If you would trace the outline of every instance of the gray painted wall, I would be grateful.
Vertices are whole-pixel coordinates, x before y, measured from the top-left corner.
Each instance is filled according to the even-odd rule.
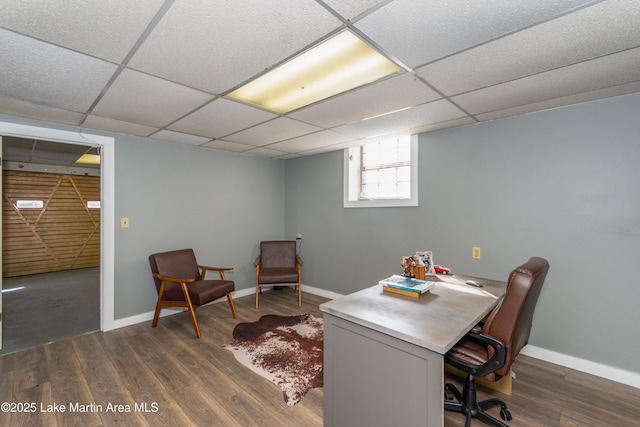
[[[115,319],[123,318],[155,309],[155,289],[152,285],[147,257],[151,253],[190,247],[194,248],[199,264],[234,267],[233,272],[226,277],[235,281],[236,290],[255,286],[255,271],[253,264],[258,252],[259,240],[283,238],[284,225],[284,162],[268,159],[140,138],[117,135],[116,142],[115,217],[129,217],[131,228],[123,229],[116,225],[115,246]]]
[[[285,235],[302,234],[303,282],[308,285],[344,294],[368,287],[387,275],[401,272],[400,258],[419,250],[434,250],[434,261],[462,273],[505,280],[512,269],[532,256],[547,257],[551,267],[536,310],[530,343],[538,347],[635,372],[640,372],[638,329],[640,322],[639,298],[640,254],[640,93],[463,127],[419,135],[419,208],[342,209],[343,153],[337,152],[286,161]],[[482,247],[482,259],[471,259],[471,246]]]

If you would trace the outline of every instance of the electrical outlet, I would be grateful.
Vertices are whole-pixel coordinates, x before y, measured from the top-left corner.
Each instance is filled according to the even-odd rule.
[[[481,257],[481,248],[479,247],[472,247],[472,258],[475,259],[480,259]]]

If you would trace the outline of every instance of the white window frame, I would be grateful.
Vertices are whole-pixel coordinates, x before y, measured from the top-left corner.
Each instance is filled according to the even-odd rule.
[[[350,157],[350,149],[344,149],[344,178],[343,201],[344,208],[381,207],[409,207],[418,206],[418,135],[411,135],[410,146],[411,159],[410,172],[410,197],[407,199],[389,199],[363,200],[359,199],[360,189],[361,184],[360,179],[360,162],[358,157]]]

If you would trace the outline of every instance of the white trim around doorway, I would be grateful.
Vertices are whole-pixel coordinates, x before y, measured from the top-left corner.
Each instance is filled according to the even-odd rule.
[[[88,145],[99,145],[101,149],[101,263],[100,267],[101,273],[101,330],[106,331],[116,328],[114,318],[114,274],[115,262],[114,258],[115,236],[115,140],[111,137],[86,133],[79,131],[75,132],[36,126],[0,121],[0,135],[34,139],[73,144]]]

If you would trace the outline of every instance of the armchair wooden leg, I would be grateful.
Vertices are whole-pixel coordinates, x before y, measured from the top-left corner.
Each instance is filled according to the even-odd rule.
[[[190,305],[188,309],[194,328],[197,338],[201,338],[201,334],[196,316],[194,307]]]
[[[256,283],[255,301],[255,308],[258,309],[259,305],[259,298],[260,288],[258,283]]]
[[[234,318],[236,318],[238,317],[232,297],[230,293],[229,293],[226,295],[232,312]]]
[[[302,304],[302,300],[301,285],[299,281],[297,288],[298,294],[298,304],[301,308]]]
[[[154,329],[157,325],[161,309],[161,298],[159,295],[158,300],[156,306],[155,312],[152,324],[152,326]]]
[[[195,308],[191,301],[187,290],[186,283],[181,283],[181,285],[189,314],[194,327],[197,338],[201,338],[201,334],[196,316],[195,312]]]
[[[154,318],[152,323],[152,327],[155,328],[157,325],[161,309],[162,303],[162,299],[164,295],[166,284],[163,280],[161,284],[160,288],[158,292],[158,298],[155,311]]]
[[[191,303],[192,302],[188,301],[188,310],[197,338],[201,338],[201,334],[195,312],[195,308],[194,307]]]

